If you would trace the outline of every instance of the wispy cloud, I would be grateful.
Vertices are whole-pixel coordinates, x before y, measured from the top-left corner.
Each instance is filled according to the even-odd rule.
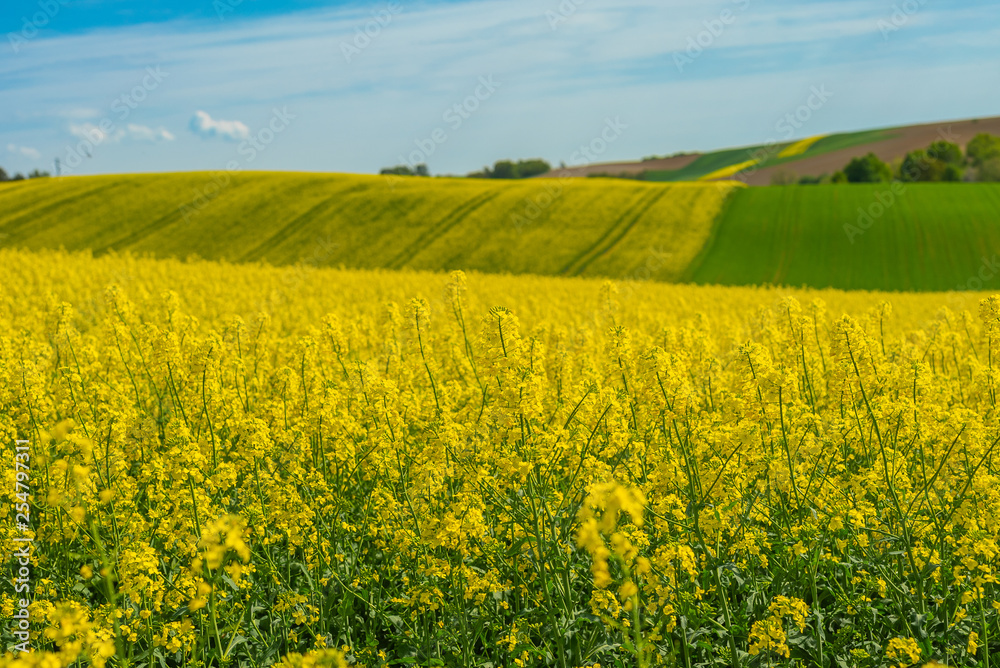
[[[8,144],[7,149],[9,152],[24,156],[34,160],[39,160],[42,156],[40,151],[32,147],[20,146],[13,144]]]
[[[198,110],[190,122],[190,129],[196,134],[205,138],[219,137],[227,140],[236,141],[246,139],[249,135],[249,128],[243,122],[236,120],[215,120],[207,112]]]
[[[135,141],[154,143],[162,141],[175,141],[175,136],[164,127],[153,128],[137,124],[128,124],[125,129],[126,137]]]
[[[69,130],[72,135],[80,140],[84,140],[95,146],[106,142],[115,143],[126,141],[153,143],[164,141],[173,141],[177,138],[170,131],[163,127],[153,128],[138,124],[129,124],[122,128],[113,129],[108,133],[100,126],[90,123],[70,124]]]
[[[75,137],[79,139],[88,141],[92,144],[97,145],[109,141],[119,141],[125,133],[121,130],[109,134],[96,125],[89,123],[80,123],[82,124],[71,123],[69,127],[69,132]]]

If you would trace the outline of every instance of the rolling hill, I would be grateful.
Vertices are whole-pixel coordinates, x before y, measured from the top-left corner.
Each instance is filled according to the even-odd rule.
[[[233,173],[224,186],[210,173],[36,179],[0,185],[0,248],[87,250],[98,256],[113,252],[168,257],[369,269],[466,270],[494,273],[582,276],[731,285],[773,284],[822,288],[901,290],[947,290],[962,286],[974,287],[981,268],[1000,248],[1000,184],[857,184],[747,188],[733,181],[653,183],[616,179],[532,179],[520,181],[284,173]],[[990,276],[1000,290],[1000,276]]]
[[[726,198],[739,184],[652,184],[617,180],[521,181],[511,182],[471,179],[435,179],[293,173],[183,173],[34,179],[0,186],[0,245],[27,249],[60,248],[92,251],[95,255],[126,251],[163,257],[199,256],[206,259],[357,268],[445,270],[458,268],[498,273],[627,277],[637,274],[665,281],[676,280],[703,246]]]
[[[925,148],[934,140],[945,139],[963,146],[977,134],[984,132],[1000,136],[1000,117],[906,126],[817,136],[802,153],[787,155],[782,152],[794,144],[793,140],[701,153],[693,153],[641,161],[594,164],[557,169],[541,177],[578,177],[598,175],[627,176],[652,181],[678,181],[710,178],[714,172],[756,159],[760,162],[739,174],[739,179],[749,185],[757,186],[770,185],[775,174],[780,171],[788,171],[800,176],[821,176],[841,169],[853,158],[872,152],[887,163],[902,158],[910,151]],[[734,178],[734,174],[726,174],[724,178]]]

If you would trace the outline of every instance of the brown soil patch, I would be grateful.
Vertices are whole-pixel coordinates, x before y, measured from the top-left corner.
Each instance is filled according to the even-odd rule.
[[[673,170],[682,168],[688,165],[698,158],[702,154],[695,153],[683,155],[636,162],[599,163],[580,166],[554,169],[541,176],[546,177],[585,177],[591,174],[607,174],[616,176],[621,174],[636,175],[645,171]]]
[[[910,151],[927,147],[933,140],[944,139],[965,146],[975,135],[984,132],[1000,136],[1000,116],[971,120],[951,121],[887,129],[888,138],[815,156],[808,156],[799,160],[771,167],[764,167],[745,177],[745,182],[751,185],[770,185],[773,176],[780,171],[788,171],[800,176],[819,176],[832,173],[843,168],[853,158],[872,152],[886,162],[901,159]],[[540,177],[545,178],[572,177],[585,177],[592,174],[627,175],[634,176],[646,171],[674,170],[681,169],[695,161],[702,154],[693,153],[679,156],[634,162],[598,163],[574,167],[556,168]]]
[[[977,134],[984,132],[1000,136],[1000,116],[984,119],[947,122],[910,126],[888,130],[889,137],[885,139],[779,165],[760,169],[745,180],[750,185],[770,185],[772,177],[779,171],[788,171],[800,176],[822,176],[844,168],[851,159],[872,152],[882,160],[888,162],[905,157],[908,152],[926,147],[935,140],[942,139],[956,143],[963,147]]]

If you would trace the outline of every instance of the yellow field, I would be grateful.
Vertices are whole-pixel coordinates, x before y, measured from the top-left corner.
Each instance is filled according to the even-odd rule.
[[[798,156],[803,154],[817,142],[830,135],[816,135],[814,136],[805,138],[791,144],[786,147],[778,154],[777,158],[786,158]]]
[[[657,184],[615,179],[541,179],[509,180],[387,177],[355,174],[193,172],[35,179],[0,186],[0,243],[13,248],[149,253],[161,258],[198,256],[205,259],[290,265],[297,262],[328,267],[409,269],[439,271],[460,268],[496,273],[653,278],[675,281],[704,246],[725,199],[739,184]]]
[[[707,181],[726,178],[734,175],[759,163],[758,159],[752,159],[719,169],[700,177],[698,181]]]
[[[648,282],[271,267],[0,250],[0,426],[6,462],[15,462],[14,439],[28,439],[33,538],[30,612],[38,653],[2,666],[443,665],[904,666],[933,659],[970,667],[998,648],[997,542],[1000,494],[997,478],[996,348],[1000,347],[1000,300],[976,294],[891,294],[675,286]],[[0,502],[13,509],[17,482],[14,464],[4,467]],[[11,554],[21,533],[10,522],[0,527],[0,545]],[[20,608],[7,586],[0,598],[5,621]],[[15,642],[6,623],[0,631],[8,647]]]

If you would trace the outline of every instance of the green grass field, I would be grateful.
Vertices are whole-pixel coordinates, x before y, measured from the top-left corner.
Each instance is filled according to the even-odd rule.
[[[1000,184],[907,184],[899,195],[893,194],[888,184],[768,187],[739,190],[731,199],[703,252],[692,264],[684,278],[697,283],[730,285],[767,284],[854,289],[915,290],[952,290],[961,287],[1000,291],[1000,269],[979,271],[1000,252]],[[861,221],[868,229],[858,223],[862,210],[872,217]]]
[[[388,178],[377,176],[291,173],[240,173],[219,177],[209,173],[75,177],[33,180],[0,185],[0,245],[15,248],[89,250],[98,255],[112,251],[248,262],[399,269],[448,270],[458,268],[498,273],[630,277],[636,274],[665,281],[676,280],[704,244],[727,195],[740,186],[729,184],[655,184],[605,179],[498,181],[471,179]]]

